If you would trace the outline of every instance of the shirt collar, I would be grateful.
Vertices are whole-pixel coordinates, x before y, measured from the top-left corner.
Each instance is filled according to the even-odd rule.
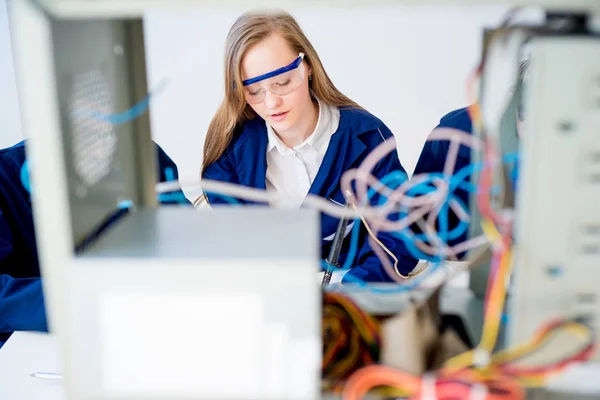
[[[324,136],[329,125],[330,113],[327,107],[317,98],[319,109],[318,119],[314,132],[303,142],[293,148],[295,149],[299,149],[306,145],[310,146],[314,148],[319,144]],[[268,140],[267,152],[269,152],[275,148],[282,154],[286,154],[293,150],[287,147],[276,134],[271,126],[266,121]]]

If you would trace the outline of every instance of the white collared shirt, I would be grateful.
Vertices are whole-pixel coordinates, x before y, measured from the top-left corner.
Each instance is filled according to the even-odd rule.
[[[290,197],[296,206],[300,207],[314,180],[320,167],[332,136],[339,127],[340,113],[337,107],[328,105],[318,101],[319,107],[319,114],[317,124],[312,134],[302,143],[289,149],[279,138],[267,122],[267,130],[268,137],[267,156],[266,187],[268,191],[275,191]]]

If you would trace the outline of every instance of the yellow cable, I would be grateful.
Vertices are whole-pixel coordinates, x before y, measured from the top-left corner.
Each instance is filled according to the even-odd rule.
[[[487,238],[490,243],[498,243],[502,241],[502,238],[500,233],[494,224],[490,219],[485,218],[481,222],[481,226],[484,234]]]
[[[559,331],[566,331],[576,336],[589,341],[593,333],[590,328],[582,324],[575,322],[570,322],[553,328],[539,331],[534,336],[528,343],[509,349],[501,351],[492,356],[490,364],[486,367],[470,370],[476,380],[486,381],[502,375],[501,371],[498,367],[510,361],[520,358],[537,350],[548,341]],[[522,385],[528,387],[540,387],[544,385],[549,377],[560,370],[549,370],[543,372],[528,374],[525,373],[521,375],[512,377]],[[473,351],[468,351],[448,361],[449,365],[445,372],[450,373],[454,372],[458,369],[467,368],[472,360]]]
[[[474,364],[474,358],[476,350],[482,350],[489,354],[493,351],[498,334],[500,323],[502,310],[506,293],[506,279],[510,274],[512,267],[512,250],[509,250],[501,257],[498,274],[493,283],[486,311],[482,337],[479,345],[475,350],[471,350],[453,357],[444,363],[444,367],[452,370],[456,370],[468,367]],[[493,235],[493,230],[489,232]]]
[[[469,367],[473,364],[473,358],[474,350],[469,350],[465,352],[455,356],[451,358],[444,363],[444,369],[448,369],[453,371]]]
[[[566,331],[578,337],[589,340],[591,332],[589,328],[582,324],[570,322],[559,327],[555,330],[538,332],[529,342],[518,346],[497,352],[496,354],[492,356],[492,364],[502,364],[520,358],[537,350],[550,340],[555,333],[559,329]]]
[[[504,306],[506,294],[506,281],[510,276],[513,264],[512,255],[512,250],[507,250],[503,255],[500,261],[498,274],[492,287],[491,293],[488,304],[488,309],[485,316],[486,320],[484,326],[480,348],[491,354],[496,344],[498,334],[500,325],[502,310]]]
[[[515,378],[519,383],[522,386],[530,388],[537,388],[545,386],[546,384],[547,379],[546,378],[536,377],[518,377],[516,378]]]

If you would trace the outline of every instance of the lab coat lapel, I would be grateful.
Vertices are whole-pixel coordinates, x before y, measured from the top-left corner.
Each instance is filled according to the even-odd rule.
[[[367,147],[361,139],[361,134],[373,128],[363,125],[361,120],[350,112],[342,112],[338,129],[332,136],[327,150],[318,172],[308,193],[328,198],[339,187],[341,176],[348,169],[356,167],[355,162],[366,151]],[[262,189],[266,189],[267,154],[268,139],[266,126],[263,120],[258,117],[247,122],[235,148],[234,153],[239,181],[241,185]]]
[[[246,126],[234,150],[234,154],[237,165],[236,170],[238,173],[239,183],[242,185],[262,189],[266,189],[266,178],[267,162],[266,153],[268,142],[266,127],[263,120],[259,118],[256,118],[247,122]]]
[[[343,173],[352,167],[354,163],[366,149],[366,145],[362,142],[359,135],[357,135],[349,128],[343,127],[340,121],[340,126],[335,134],[331,138],[327,151],[313,183],[309,191],[310,194],[317,195],[328,198],[335,190],[339,188],[341,176]]]

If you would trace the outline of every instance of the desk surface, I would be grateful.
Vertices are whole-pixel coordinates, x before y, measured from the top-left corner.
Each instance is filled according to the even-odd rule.
[[[59,350],[56,341],[50,334],[26,332],[15,332],[0,350],[0,400],[65,400],[66,396],[59,381],[38,380],[28,375],[34,372],[60,372]],[[565,373],[557,377],[548,386],[557,393],[540,392],[540,397],[530,397],[536,399],[581,399],[595,398],[600,392],[600,364],[590,364],[586,365],[578,365]],[[454,312],[465,317],[470,314],[470,324],[480,325],[482,321],[476,320],[472,316],[481,313],[480,300],[476,300],[468,291],[461,288],[465,282],[457,282],[457,286],[447,288],[442,293],[441,303],[444,312]],[[586,394],[591,397],[580,397],[561,392],[571,392],[575,387],[580,394]]]
[[[59,381],[36,380],[28,375],[33,372],[56,372],[60,371],[57,344],[52,335],[27,332],[16,332],[0,350],[0,400],[65,400],[66,396]],[[600,365],[596,364],[578,365],[559,376],[549,386],[557,392],[538,391],[532,399],[556,400],[561,399],[588,399],[595,398],[600,391],[600,380],[597,379],[600,374]],[[580,396],[560,392],[568,392],[577,386]]]
[[[29,332],[17,332],[11,336],[4,346],[0,350],[0,400],[65,400],[65,394],[59,381],[51,381],[32,378],[29,374],[36,372],[59,372],[59,356],[58,347],[54,337],[48,334]]]
[[[32,332],[15,332],[0,350],[0,400],[65,400],[66,396],[60,381],[41,380],[33,378],[28,374],[36,372],[60,372],[60,362],[57,342],[52,335]],[[333,283],[339,282],[344,274],[337,271],[332,278]],[[323,274],[319,274],[318,278],[319,284]],[[466,286],[464,282],[458,286]]]

